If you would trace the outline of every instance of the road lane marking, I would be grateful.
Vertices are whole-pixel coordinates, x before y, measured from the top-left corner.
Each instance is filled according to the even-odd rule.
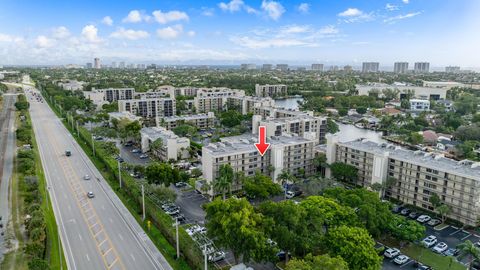
[[[137,261],[136,260],[133,254],[131,252],[130,255],[133,261]]]
[[[121,234],[118,234],[119,238],[123,241],[124,239]]]
[[[83,240],[81,235],[79,233],[78,235],[80,240],[82,241]]]
[[[87,253],[85,256],[88,261],[90,261],[90,259]]]

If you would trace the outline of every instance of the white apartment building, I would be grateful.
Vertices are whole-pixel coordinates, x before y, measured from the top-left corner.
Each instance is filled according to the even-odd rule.
[[[371,90],[379,92],[379,96],[382,97],[384,96],[382,92],[383,90],[388,89],[398,90],[399,93],[397,98],[401,99],[405,98],[408,92],[413,92],[414,97],[424,99],[430,99],[437,100],[446,98],[446,94],[448,89],[444,88],[431,87],[427,86],[414,86],[403,84],[395,84],[373,83],[368,84],[355,85],[357,92],[358,90],[358,95],[368,95]]]
[[[313,111],[305,111],[295,110],[285,109],[278,107],[271,106],[269,107],[254,107],[254,111],[253,109],[255,115],[259,115],[263,118],[261,119],[274,118],[295,117],[296,117],[304,115],[314,116],[314,115]]]
[[[163,117],[167,117],[172,116],[176,114],[176,100],[172,98],[154,98],[150,99],[140,99],[118,100],[118,106],[119,112],[129,112],[135,115],[145,118]]]
[[[92,100],[93,103],[100,106],[104,104],[114,102],[119,100],[123,100],[132,99],[135,94],[135,88],[108,88],[106,89],[92,89],[92,91],[83,91],[85,98]]]
[[[409,100],[410,104],[410,110],[413,111],[429,111],[430,109],[430,102],[429,100],[415,99],[411,99]]]
[[[271,71],[273,67],[273,65],[271,64],[263,64],[262,66],[262,70],[265,71]]]
[[[227,109],[236,109],[243,114],[253,113],[255,108],[275,106],[275,102],[272,98],[268,97],[262,97],[242,96],[231,96],[227,98]]]
[[[289,68],[288,64],[277,64],[276,67],[277,70],[284,71],[288,71],[289,69]]]
[[[311,67],[312,70],[317,71],[323,71],[324,69],[324,64],[312,64]]]
[[[209,128],[213,128],[215,125],[215,120],[216,120],[214,112],[209,112],[205,114],[200,114],[181,116],[175,116],[165,117],[160,120],[160,125],[165,127],[167,130],[171,130],[175,128],[183,123],[187,123],[201,130]]]
[[[374,72],[372,73],[379,72],[379,62],[363,62],[362,65],[362,72],[365,73]]]
[[[298,175],[303,170],[307,176],[315,172],[315,167],[313,163],[314,155],[314,147],[317,143],[316,140],[310,140],[302,137],[294,136],[275,136],[267,139],[267,143],[270,143],[270,147],[262,157],[253,144],[259,141],[256,136],[243,135],[239,136],[222,138],[220,143],[212,143],[207,146],[202,147],[202,166],[203,176],[210,185],[218,176],[220,166],[224,164],[229,164],[233,168],[234,172],[242,172],[247,176],[253,176],[257,171],[264,174],[270,174],[274,182],[278,182],[278,176],[284,170],[288,171],[294,175]],[[232,186],[233,191],[241,189],[241,185],[237,183]],[[213,195],[213,191],[210,191],[210,195]]]
[[[235,96],[239,97],[245,96],[245,92],[242,90],[235,90],[227,88],[201,88],[196,94],[194,101],[194,107],[196,108],[196,112],[199,113],[212,112],[210,111],[217,112],[221,111],[226,110],[227,98]]]
[[[462,83],[450,81],[423,81],[423,85],[424,87],[439,88],[444,88],[447,90],[448,90],[454,87],[465,87],[466,85]]]
[[[428,62],[415,62],[414,65],[414,72],[417,73],[428,73],[429,71],[430,63]]]
[[[394,65],[394,73],[399,73],[403,74],[408,72],[408,68],[409,64],[408,62],[395,62]]]
[[[325,143],[325,138],[327,131],[327,117],[317,117],[306,114],[302,114],[295,117],[271,118],[262,119],[262,116],[258,115],[254,115],[252,118],[252,134],[258,134],[258,126],[266,126],[266,133],[267,137],[289,135],[304,137],[304,138],[316,140],[317,144]]]
[[[137,121],[141,121],[142,118],[133,114],[129,112],[110,112],[111,113],[108,113],[110,122],[114,119],[118,121],[120,121],[124,119],[128,119],[127,120],[132,122]]]
[[[180,137],[176,135],[172,132],[162,127],[146,127],[141,129],[141,149],[143,153],[150,151],[159,158],[164,161],[181,159],[188,158],[189,156],[188,148],[190,147],[190,140],[184,137]],[[151,144],[160,138],[163,146],[158,149],[151,149]]]
[[[255,92],[257,97],[279,97],[286,96],[287,94],[287,86],[282,84],[274,85],[262,85],[256,84],[255,87]]]
[[[357,185],[368,187],[375,183],[384,183],[389,178],[397,179],[395,184],[386,191],[386,196],[417,207],[432,211],[433,207],[429,201],[430,196],[435,193],[440,197],[441,201],[452,209],[449,217],[470,226],[476,226],[480,217],[480,163],[475,163],[469,160],[457,161],[432,153],[407,150],[393,145],[377,143],[366,140],[359,140],[341,143],[336,137],[328,135],[327,140],[327,161],[330,165],[335,162],[341,162],[355,166],[358,170]],[[327,178],[331,175],[327,169]]]
[[[57,82],[57,85],[61,87],[65,90],[74,91],[82,91],[84,87],[85,82],[81,82],[74,80],[68,80],[64,81],[61,81]]]

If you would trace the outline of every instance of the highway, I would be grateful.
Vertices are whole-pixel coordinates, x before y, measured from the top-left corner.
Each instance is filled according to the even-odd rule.
[[[0,232],[4,232],[4,236],[0,235],[0,263],[3,259],[5,249],[5,238],[7,235],[6,229],[10,219],[9,189],[13,166],[13,162],[15,147],[15,131],[14,127],[15,119],[15,111],[14,104],[16,100],[16,94],[7,93],[3,95],[3,104],[2,109],[0,112],[0,216],[2,220],[0,220],[4,228],[0,228]]]
[[[32,96],[32,92],[40,93],[28,85],[26,91],[30,104],[30,112],[49,192],[60,233],[63,248],[69,269],[74,270],[79,269],[158,269],[167,270],[172,269],[163,256],[153,244],[131,214],[127,210],[71,135],[45,101],[40,103]],[[86,193],[90,191],[94,192],[95,198],[87,198]],[[65,154],[65,150],[70,150],[72,154],[69,158]],[[85,175],[91,176],[91,180],[84,180]]]

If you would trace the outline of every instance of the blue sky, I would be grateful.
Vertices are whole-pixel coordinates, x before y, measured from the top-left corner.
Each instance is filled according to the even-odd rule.
[[[122,61],[134,63],[201,64],[275,63],[306,64],[314,63],[359,65],[362,61],[379,61],[383,67],[392,66],[394,61],[430,61],[432,66],[457,65],[464,67],[480,67],[480,33],[480,1],[472,0],[349,0],[326,1],[322,0],[302,0],[296,1],[276,0],[162,1],[156,0],[118,1],[65,1],[1,0],[0,5],[0,64],[62,64],[91,62],[93,57],[100,57],[103,63],[109,64],[113,61]]]

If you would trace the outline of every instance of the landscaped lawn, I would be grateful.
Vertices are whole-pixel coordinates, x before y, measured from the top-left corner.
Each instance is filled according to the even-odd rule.
[[[420,246],[412,244],[407,247],[402,249],[402,253],[410,257],[411,258],[421,262],[428,265],[436,270],[463,270],[467,269],[465,266],[457,262],[453,257],[449,257],[438,254],[430,250]]]

